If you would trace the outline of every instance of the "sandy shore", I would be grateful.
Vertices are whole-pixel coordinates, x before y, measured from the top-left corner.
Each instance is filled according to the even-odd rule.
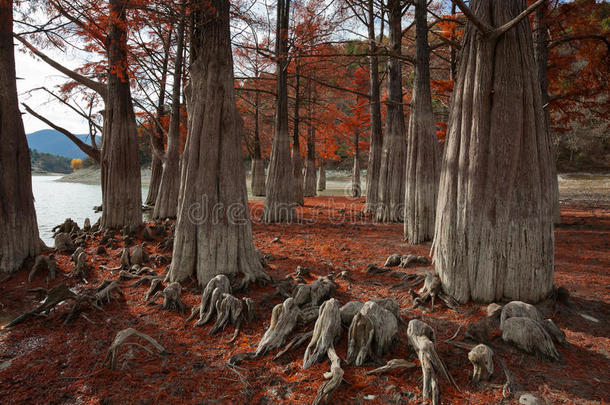
[[[75,172],[65,175],[55,181],[65,182],[69,182],[89,184],[101,184],[101,169],[97,168],[84,168]],[[150,181],[150,175],[151,173],[150,168],[143,168],[141,172],[142,177],[141,180],[143,185],[149,185]]]

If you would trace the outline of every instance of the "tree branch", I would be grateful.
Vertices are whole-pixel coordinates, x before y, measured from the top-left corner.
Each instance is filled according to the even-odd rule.
[[[68,77],[98,93],[105,101],[106,97],[106,85],[86,77],[69,69],[47,56],[37,49],[20,35],[13,33],[13,36],[18,40],[37,56],[41,58],[45,62]]]
[[[63,128],[58,126],[44,117],[37,113],[33,110],[26,104],[22,103],[27,112],[38,119],[42,121],[54,129],[60,132],[70,139],[78,148],[86,154],[93,159],[99,164],[101,160],[100,151],[85,143],[69,131]]]
[[[465,4],[463,0],[451,0],[464,14],[473,25],[484,35],[489,35],[494,31],[493,27],[482,21],[476,16],[474,14],[470,8]]]
[[[505,24],[493,30],[492,36],[496,37],[501,36],[525,18],[544,2],[545,0],[538,0],[522,12],[517,16]]]

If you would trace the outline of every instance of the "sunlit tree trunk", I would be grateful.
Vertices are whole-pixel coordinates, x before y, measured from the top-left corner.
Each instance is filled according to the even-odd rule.
[[[243,125],[236,106],[229,20],[229,0],[199,1],[192,12],[193,28],[191,36],[191,79],[192,93],[189,99],[189,131],[181,166],[182,176],[173,257],[167,279],[174,281],[181,281],[195,275],[200,285],[206,285],[211,278],[219,274],[242,273],[246,283],[265,276],[260,260],[254,248],[247,199],[245,172],[242,161],[241,142]]]
[[[277,22],[276,45],[275,51],[277,59],[277,90],[275,122],[271,156],[266,184],[266,196],[263,217],[264,222],[290,222],[296,218],[296,213],[294,201],[293,175],[290,151],[290,143],[288,117],[287,64],[289,10],[290,0],[277,0]]]
[[[136,124],[131,95],[129,79],[127,68],[127,40],[125,8],[122,2],[118,0],[110,0],[110,9],[112,21],[106,40],[107,44],[109,65],[108,78],[108,89],[104,119],[102,143],[102,158],[101,169],[103,201],[102,226],[109,228],[118,228],[127,227],[134,229],[142,224],[141,174],[138,150]]]
[[[542,102],[548,131],[549,141],[549,145],[551,149],[551,158],[553,177],[553,219],[555,224],[561,224],[561,219],[559,201],[559,193],[555,153],[551,137],[551,132],[548,106],[550,99],[548,88],[548,27],[545,20],[545,12],[548,6],[545,1],[534,13],[534,47],[538,78],[541,88]]]
[[[388,90],[387,110],[378,189],[378,201],[376,215],[376,220],[380,222],[402,222],[404,213],[405,181],[406,148],[406,133],[402,100],[401,65],[398,57],[401,53],[401,25],[402,9],[400,0],[388,0],[389,20],[389,34],[390,48],[392,55],[389,59]]]
[[[379,63],[377,53],[377,39],[375,33],[375,27],[374,0],[368,0],[367,4],[368,10],[368,29],[369,51],[370,91],[370,144],[367,170],[366,199],[365,212],[376,212],[378,197],[378,190],[383,142],[382,126],[381,121],[379,71]]]
[[[552,165],[546,123],[533,53],[532,32],[527,18],[523,19],[503,34],[496,29],[485,35],[485,26],[500,27],[515,17],[526,7],[526,1],[471,0],[470,5],[477,22],[476,26],[469,22],[466,28],[449,118],[447,139],[441,172],[433,249],[434,261],[445,291],[462,302],[470,300],[485,302],[504,300],[541,301],[551,292],[553,281],[553,196]]]
[[[408,135],[407,140],[407,164],[405,189],[404,236],[411,244],[417,244],[433,238],[434,232],[434,224],[440,165],[440,153],[436,133],[430,86],[430,51],[428,43],[427,12],[427,0],[416,0],[415,18],[416,22],[416,58],[414,84]]]
[[[319,174],[317,184],[317,189],[318,191],[322,191],[326,190],[326,159],[322,158],[319,163]]]
[[[174,66],[172,97],[171,115],[167,143],[167,149],[163,157],[163,170],[157,197],[153,214],[153,218],[174,218],[177,214],[178,198],[180,186],[180,172],[179,168],[180,156],[180,142],[179,138],[180,132],[181,110],[181,105],[180,100],[184,44],[185,18],[185,6],[183,2],[180,13],[180,19],[178,27],[176,56]]]
[[[39,236],[32,189],[30,155],[18,104],[16,80],[14,50],[12,33],[13,27],[13,2],[9,0],[0,0],[0,273],[11,273],[19,269],[25,258],[36,256],[41,250],[42,245]]]

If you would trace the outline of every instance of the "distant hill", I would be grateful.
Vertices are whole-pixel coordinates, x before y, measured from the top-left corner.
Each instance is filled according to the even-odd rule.
[[[63,174],[72,173],[71,163],[71,159],[46,153],[41,153],[34,149],[30,149],[30,154],[32,170],[33,173],[65,173]]]
[[[69,139],[64,134],[52,129],[45,129],[27,135],[28,144],[30,149],[38,151],[40,153],[47,153],[71,159],[76,158],[84,159],[88,156],[83,152]],[[90,144],[89,135],[85,134],[77,135],[76,136],[88,144]],[[98,146],[101,146],[101,137],[96,139]]]

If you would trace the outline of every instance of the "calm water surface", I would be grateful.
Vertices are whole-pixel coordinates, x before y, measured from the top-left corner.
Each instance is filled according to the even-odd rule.
[[[67,218],[74,220],[82,227],[85,218],[89,218],[92,225],[101,216],[101,212],[97,213],[93,212],[93,206],[101,205],[102,199],[101,186],[80,183],[58,182],[59,176],[32,176],[32,184],[40,236],[47,245],[54,246],[51,229],[61,223]],[[148,185],[142,188],[143,199],[148,191]]]

